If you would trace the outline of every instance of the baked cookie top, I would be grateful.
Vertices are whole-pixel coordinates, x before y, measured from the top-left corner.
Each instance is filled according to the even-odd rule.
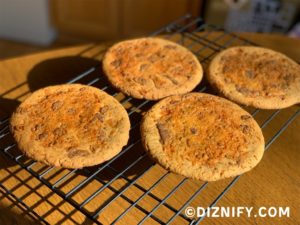
[[[211,62],[209,66],[207,77],[212,86],[218,90],[222,94],[233,101],[258,108],[269,109],[275,109],[284,108],[300,102],[300,65],[281,53],[268,49],[259,47],[242,46],[229,48],[219,53]]]
[[[189,50],[182,46],[173,42],[157,38],[140,38],[121,42],[112,46],[105,55],[103,61],[103,69],[109,81],[118,89],[126,94],[139,99],[144,99],[155,100],[163,98],[170,95],[186,93],[194,89],[201,80],[203,73],[202,68],[196,57]]]
[[[35,92],[20,105],[13,114],[10,121],[12,134],[16,140],[19,147],[27,156],[50,165],[71,168],[79,168],[99,164],[111,158],[120,152],[123,146],[127,143],[129,136],[130,123],[126,111],[119,102],[109,95],[102,91],[94,87],[77,84],[50,86],[39,90]]]
[[[225,99],[212,95],[200,93],[191,93],[187,94],[171,96],[162,100],[151,108],[145,115],[141,127],[141,131],[143,143],[146,150],[152,158],[165,168],[177,173],[191,178],[208,181],[213,181],[238,175],[252,169],[261,160],[264,150],[264,138],[260,128],[250,114],[235,104]]]

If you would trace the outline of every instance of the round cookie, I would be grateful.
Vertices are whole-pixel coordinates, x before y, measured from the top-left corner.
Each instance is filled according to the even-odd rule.
[[[278,109],[287,107],[300,102],[300,65],[281,53],[268,49],[259,47],[241,46],[226,49],[214,57],[209,66],[208,71],[207,78],[211,85],[221,94],[233,101],[258,108],[267,109]]]
[[[207,181],[213,181],[238,175],[250,170],[258,164],[262,157],[264,152],[264,138],[261,129],[251,115],[237,105],[225,99],[212,95],[201,93],[190,93],[188,94],[171,96],[162,100],[151,108],[144,116],[141,126],[141,131],[142,141],[147,153],[163,167],[173,172],[195,179]]]
[[[140,38],[121,42],[112,46],[105,55],[103,61],[103,69],[109,81],[115,87],[126,94],[139,99],[157,100],[171,95],[187,93],[194,89],[201,81],[203,74],[202,68],[196,57],[187,49],[180,45],[170,41],[158,38]]]
[[[94,87],[77,84],[50,86],[39,90],[35,92],[20,105],[13,114],[10,121],[10,125],[11,130],[20,150],[33,159],[43,162],[49,165],[70,168],[80,168],[99,164],[110,159],[119,153],[128,140],[129,136],[130,122],[126,111],[118,101],[106,93]]]

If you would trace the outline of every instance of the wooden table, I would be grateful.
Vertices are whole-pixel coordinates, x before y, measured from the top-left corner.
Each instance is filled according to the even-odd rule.
[[[244,214],[239,218],[206,218],[204,224],[300,224],[299,208],[300,204],[300,137],[299,133],[300,125],[300,118],[298,117],[271,146],[258,166],[250,172],[243,175],[218,203],[217,206],[253,206],[255,210],[262,206],[290,206],[290,218],[283,217],[267,218],[252,217],[248,219]],[[98,62],[94,60],[100,60],[106,48],[103,44],[91,44],[46,52],[0,61],[0,116],[9,114],[17,105],[21,101],[28,96],[30,92],[46,85],[65,81]],[[20,198],[37,213],[42,216],[51,224],[93,224],[85,216],[39,181],[17,165],[0,154],[0,182],[16,196]],[[285,53],[295,60],[300,61],[300,40],[274,35],[250,34],[239,34],[259,44]],[[32,218],[0,188],[0,224],[36,224]],[[233,179],[225,180],[211,183],[204,189],[199,198],[192,202],[190,206],[208,206]],[[204,183],[202,182],[188,180],[167,202],[177,209]],[[113,189],[120,190],[125,187],[128,182],[120,177],[110,185],[112,189],[106,189],[94,200],[86,205],[86,210],[93,211],[114,195]],[[118,198],[100,215],[99,220],[105,224],[109,224],[125,209],[131,205],[122,198]],[[280,112],[263,131],[267,141],[273,135],[292,113],[299,109],[299,106],[294,106]],[[168,194],[174,186],[184,178],[174,174],[169,174],[158,187],[150,192],[161,199]],[[146,175],[136,182],[146,190],[166,172],[156,164]],[[98,181],[93,181],[71,198],[75,201],[81,202],[103,185]],[[139,209],[135,208],[118,224],[135,224],[145,216]],[[58,188],[66,193],[73,185],[87,177],[81,172],[74,174],[68,182]],[[132,187],[123,193],[127,199],[134,201],[145,193],[138,188]],[[147,210],[151,210],[158,202],[152,197],[147,195],[137,204]],[[56,168],[44,177],[54,182],[68,171]],[[161,207],[154,214],[163,221],[167,221],[173,213],[165,207]],[[147,158],[142,164],[127,174],[128,178],[133,179],[143,167],[151,162]],[[260,124],[274,111],[262,111],[256,118]],[[104,182],[108,182],[111,178],[111,174],[106,173],[99,179]],[[38,163],[31,168],[35,171],[41,171],[45,167]],[[221,33],[211,33],[205,38],[212,40]],[[139,143],[133,151],[142,152],[141,147]],[[174,224],[182,224],[184,220],[179,218]],[[149,219],[145,224],[155,224],[153,219]],[[119,94],[118,99],[124,99],[123,95]],[[113,165],[119,169],[124,165]],[[125,106],[131,107],[130,103]],[[206,33],[199,33],[200,36]]]

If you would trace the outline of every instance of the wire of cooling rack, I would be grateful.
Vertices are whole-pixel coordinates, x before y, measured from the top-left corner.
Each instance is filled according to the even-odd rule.
[[[180,191],[181,188],[188,182],[194,182],[189,179],[183,178],[163,197],[158,197],[152,191],[170,176],[173,174],[167,171],[159,176],[156,181],[146,188],[139,184],[138,181],[147,175],[153,168],[155,164],[151,162],[144,166],[135,177],[131,178],[125,174],[143,161],[148,158],[142,150],[134,159],[127,164],[125,168],[119,169],[115,168],[114,163],[123,158],[128,153],[134,151],[134,148],[140,144],[140,139],[132,137],[128,145],[119,154],[109,161],[100,165],[93,169],[85,168],[81,170],[77,169],[70,170],[53,183],[45,177],[55,171],[55,167],[48,167],[41,172],[37,172],[32,168],[38,163],[32,160],[28,161],[24,155],[19,153],[16,154],[12,151],[17,147],[15,143],[10,142],[0,147],[4,155],[15,162],[75,208],[97,224],[102,224],[97,218],[104,213],[114,202],[120,198],[127,202],[129,206],[123,211],[110,223],[114,224],[121,220],[125,216],[134,208],[139,210],[145,215],[138,223],[142,224],[150,218],[160,224],[169,224],[178,218],[180,218],[190,224],[199,224],[205,217],[205,215],[195,220],[188,218],[183,214],[183,210],[188,206],[196,199],[201,197],[201,193],[210,184],[207,182],[202,183],[189,197],[182,205],[176,207],[168,203],[168,199]],[[237,41],[240,45],[255,45],[255,43],[210,25],[205,24],[201,18],[193,18],[188,15],[180,18],[168,25],[151,34],[152,35],[164,35],[163,37],[179,43],[190,49],[199,59],[202,64],[206,64],[216,53]],[[99,65],[96,65],[75,76],[66,83],[71,83],[78,82],[90,85],[97,85],[104,80],[104,76],[100,74]],[[153,105],[152,101],[147,101],[137,100],[133,106],[127,110],[132,122],[131,133],[138,128],[139,120],[135,118],[137,110]],[[107,189],[113,192],[115,195],[103,204],[99,204],[99,208],[91,212],[84,207]],[[90,194],[81,202],[75,201],[72,197],[94,180],[98,181],[103,185]],[[300,114],[300,108],[293,114],[286,121],[267,142],[265,148],[268,149],[271,145],[297,116]],[[68,191],[62,191],[61,186],[79,172],[82,172],[86,177]],[[5,139],[10,136],[8,125],[8,117],[0,119],[0,141]],[[231,180],[229,184],[224,188],[216,198],[211,201],[210,207],[214,206],[238,180],[240,175]],[[168,209],[173,215],[166,220],[162,220],[155,212],[163,206]],[[126,192],[133,186],[143,193],[137,199],[133,200],[126,196]],[[140,202],[148,196],[157,202],[155,206],[149,210],[144,208]],[[276,110],[262,123],[261,128],[265,129],[274,118],[280,114],[281,110]],[[124,179],[127,183],[119,190],[111,185],[118,179]],[[114,175],[107,182],[98,177],[105,171],[108,171]],[[113,96],[119,94],[106,83],[101,89],[107,91]],[[207,91],[207,87],[201,84],[194,90],[201,92]],[[132,97],[125,97],[120,104],[125,104],[134,100]],[[262,110],[254,109],[251,114],[255,117]],[[212,38],[209,37],[211,33],[217,31],[223,31]],[[22,200],[14,195],[18,202],[25,205]],[[38,220],[45,221],[43,217],[37,215]],[[8,194],[13,195],[13,193],[6,188]],[[31,208],[27,206],[28,211],[32,211],[36,214]],[[200,31],[207,31],[204,33],[196,33]]]
[[[49,224],[44,218],[34,211],[28,206],[19,198],[3,185],[0,182],[0,189],[1,189],[6,193],[10,200],[18,203],[19,205],[20,203],[20,207],[24,207],[22,208],[26,210],[26,211],[33,219],[37,219],[38,220],[43,224]]]

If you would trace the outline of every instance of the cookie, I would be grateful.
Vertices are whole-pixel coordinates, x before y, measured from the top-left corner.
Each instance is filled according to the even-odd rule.
[[[108,79],[112,85],[124,93],[138,99],[157,100],[171,95],[187,93],[194,89],[201,81],[203,73],[202,67],[197,59],[189,50],[182,46],[173,42],[167,40],[156,38],[140,38],[117,43],[110,48],[105,55],[103,61],[103,69]]]
[[[49,165],[70,168],[80,168],[99,164],[110,159],[119,153],[128,140],[129,136],[130,123],[126,111],[118,101],[104,92],[94,87],[77,84],[50,86],[39,90],[35,92],[20,105],[13,114],[10,121],[10,128],[20,150],[29,157],[35,160],[43,162]]]
[[[233,47],[220,52],[211,62],[208,69],[207,79],[214,88],[222,95],[238,103],[263,109],[278,109],[291,106],[300,102],[300,65],[281,53],[268,49],[259,47],[241,46],[239,47]]]
[[[171,96],[164,99],[155,105],[145,114],[141,127],[142,142],[148,154],[157,162],[166,169],[193,179],[208,181],[214,181],[225,178],[236,176],[250,170],[258,164],[262,157],[264,152],[264,138],[261,129],[251,115],[237,105],[223,98],[203,93],[190,93],[188,94]]]

